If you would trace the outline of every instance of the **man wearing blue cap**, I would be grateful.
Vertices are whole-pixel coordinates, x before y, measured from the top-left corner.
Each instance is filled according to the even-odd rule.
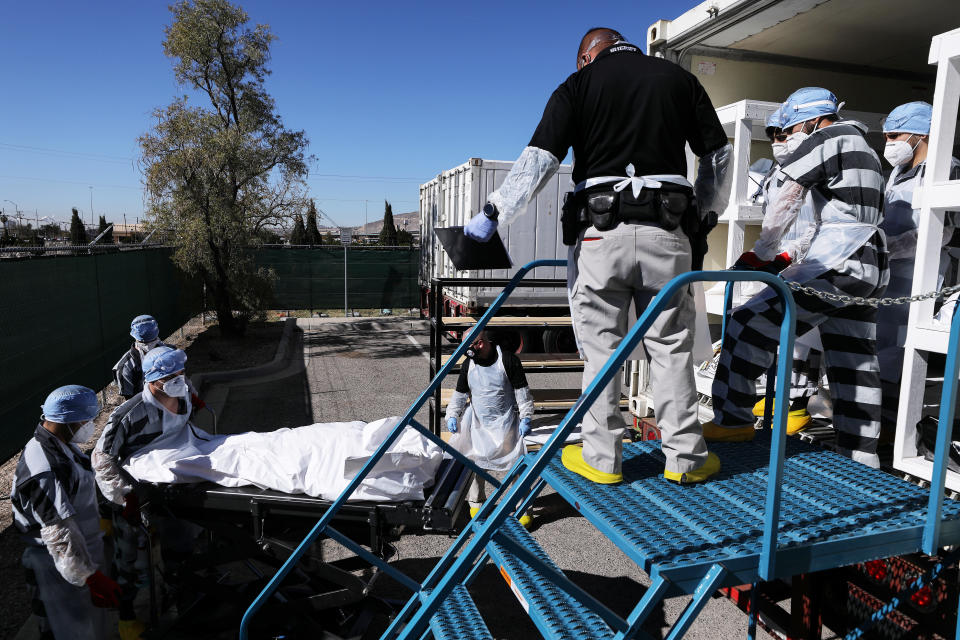
[[[167,346],[159,346],[145,354],[142,364],[144,379],[142,390],[113,412],[92,454],[92,463],[98,486],[105,497],[116,505],[114,524],[116,535],[118,578],[122,588],[120,607],[121,636],[136,638],[143,626],[136,620],[133,609],[137,578],[136,562],[140,543],[140,503],[134,479],[122,469],[123,463],[139,450],[163,437],[174,437],[189,425],[192,406],[190,389],[184,373],[187,357],[184,351]],[[161,528],[161,544],[167,557],[167,550],[175,548],[177,553],[188,552],[191,542],[173,539],[180,533],[167,526]]]
[[[829,295],[870,298],[881,296],[889,280],[885,239],[880,228],[884,186],[879,158],[866,143],[863,124],[839,120],[837,97],[826,89],[812,87],[796,90],[781,107],[779,142],[785,142],[788,156],[780,169],[783,184],[764,217],[761,233],[752,250],[739,257],[734,268],[758,269],[781,274],[784,279]],[[880,427],[881,392],[876,352],[876,308],[865,304],[840,303],[809,293],[794,291],[797,313],[796,331],[799,336],[819,326],[833,405],[839,451],[874,468],[880,466],[876,451]],[[768,289],[732,312],[713,384],[714,420],[703,425],[706,440],[742,441],[754,438],[752,407],[756,400],[756,380],[769,368],[776,354],[782,309],[775,295]],[[783,250],[781,239],[798,217],[808,195],[813,201],[816,223]]]
[[[805,335],[797,335],[794,350],[790,389],[790,403],[787,424],[787,433],[791,435],[801,432],[811,424],[812,418],[807,408],[810,399],[817,393],[821,370],[822,348],[817,329]],[[771,209],[771,203],[775,201],[784,183],[784,176],[780,169],[790,156],[785,142],[775,140],[783,134],[780,127],[781,105],[767,118],[765,132],[770,141],[775,162],[766,175],[761,185],[764,213]],[[808,194],[795,221],[786,230],[780,240],[777,253],[786,252],[816,224],[813,198]],[[761,418],[765,411],[765,399],[761,399],[754,407],[753,414]]]
[[[890,282],[885,295],[891,297],[911,296],[913,273],[916,254],[919,210],[913,206],[914,190],[923,183],[933,107],[927,102],[912,102],[895,107],[884,121],[883,130],[886,141],[884,157],[894,167],[886,185],[883,223],[879,226],[886,233],[890,262]],[[881,381],[883,385],[884,423],[893,423],[896,417],[899,387],[903,366],[903,347],[910,305],[894,305],[887,308],[880,317],[877,329],[877,342]],[[944,220],[938,287],[955,284],[956,275],[951,273],[951,254],[957,252],[956,243],[951,241],[957,226],[957,212],[948,212]],[[949,177],[952,181],[960,178],[960,161],[953,157]],[[944,283],[945,277],[951,277],[951,282]]]
[[[139,315],[131,323],[130,335],[134,338],[134,342],[129,349],[113,368],[114,378],[117,384],[121,396],[128,400],[141,391],[143,384],[142,360],[148,351],[164,344],[159,340],[159,329],[157,321],[151,315]]]
[[[95,391],[79,385],[67,385],[51,392],[42,406],[41,420],[32,439],[26,445],[15,470],[11,498],[14,522],[27,546],[22,556],[33,601],[32,610],[40,619],[40,633],[42,638],[98,640],[108,637],[104,607],[117,607],[119,586],[100,570],[104,560],[95,482],[89,459],[76,446],[89,440],[94,430],[93,420],[100,410]]]

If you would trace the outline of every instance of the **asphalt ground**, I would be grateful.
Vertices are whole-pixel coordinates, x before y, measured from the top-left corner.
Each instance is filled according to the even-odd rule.
[[[303,331],[305,369],[313,421],[370,420],[404,413],[427,384],[429,335],[426,322],[406,319],[363,320],[347,323],[330,319],[300,319],[297,324]],[[626,617],[650,583],[649,577],[554,492],[547,488],[535,504],[532,535],[569,577],[619,614]],[[495,568],[489,563],[470,589],[494,637],[506,639],[536,638],[539,634]],[[725,598],[717,597],[710,600],[685,637],[695,639],[711,640],[745,637],[747,617]],[[453,541],[442,535],[405,535],[396,545],[397,555],[392,564],[416,579],[423,579]],[[690,597],[669,598],[651,617],[645,629],[655,638],[664,637],[669,626],[679,617]],[[531,387],[578,387],[580,373],[529,373]],[[405,598],[408,592],[385,576],[377,583],[375,594],[385,598]],[[424,425],[429,416],[424,408],[417,415]],[[556,422],[558,417],[546,416],[537,421]],[[452,378],[445,386],[452,386],[456,378]]]

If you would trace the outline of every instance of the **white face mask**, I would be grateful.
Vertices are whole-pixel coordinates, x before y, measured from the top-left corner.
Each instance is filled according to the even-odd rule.
[[[788,136],[785,142],[787,153],[791,155],[796,152],[797,148],[810,136],[801,130]]]
[[[884,157],[893,167],[897,167],[911,161],[913,157],[915,148],[919,143],[919,139],[916,145],[912,146],[906,141],[893,141],[885,143]]]
[[[185,375],[179,375],[164,382],[162,391],[167,395],[173,397],[186,397],[188,393],[188,384],[187,386]]]
[[[791,154],[788,150],[787,142],[772,142],[772,151],[774,158],[778,164],[783,165],[789,158]]]
[[[95,427],[94,422],[91,420],[85,423],[73,433],[70,442],[76,444],[82,444],[87,442],[93,435]]]
[[[135,343],[138,350],[145,355],[149,351],[154,348],[160,343],[160,339],[154,339],[154,340],[147,342],[136,341]]]

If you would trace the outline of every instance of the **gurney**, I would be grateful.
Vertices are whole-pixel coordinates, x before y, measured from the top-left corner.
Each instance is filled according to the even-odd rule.
[[[331,500],[253,487],[225,487],[206,482],[197,484],[143,484],[145,521],[162,517],[191,523],[203,530],[187,572],[176,579],[178,615],[162,617],[159,612],[169,608],[171,597],[163,592],[151,569],[151,597],[152,637],[181,636],[185,629],[196,632],[236,630],[239,611],[289,556],[311,526],[328,510]],[[357,572],[359,556],[328,560],[319,543],[305,553],[309,559],[281,587],[282,597],[275,602],[263,623],[274,633],[279,628],[296,636],[302,629],[323,629],[346,638],[371,625],[376,617],[388,618],[394,613],[390,605],[369,595],[382,571],[363,562],[364,572]],[[368,549],[370,554],[387,561],[395,554],[392,544],[402,536],[429,533],[456,534],[474,472],[448,456],[440,464],[432,486],[425,488],[423,500],[353,501],[337,513],[337,532]],[[149,537],[152,557],[156,557],[159,543],[154,530]]]

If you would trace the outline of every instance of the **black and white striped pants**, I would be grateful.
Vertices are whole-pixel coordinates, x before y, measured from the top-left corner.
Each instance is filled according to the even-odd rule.
[[[860,462],[878,467],[876,451],[880,428],[881,390],[876,349],[876,307],[845,305],[826,301],[812,295],[794,292],[797,312],[796,333],[802,334],[814,327],[819,327],[824,348],[824,360],[833,403],[833,421],[838,433],[837,444],[841,450]],[[733,311],[729,320],[712,389],[715,425],[734,427],[753,423],[752,407],[757,402],[755,382],[772,364],[778,347],[779,330],[784,311],[774,293],[768,289]],[[803,284],[818,290],[852,296],[879,297],[890,279],[883,235],[876,234],[837,269],[832,269]]]

